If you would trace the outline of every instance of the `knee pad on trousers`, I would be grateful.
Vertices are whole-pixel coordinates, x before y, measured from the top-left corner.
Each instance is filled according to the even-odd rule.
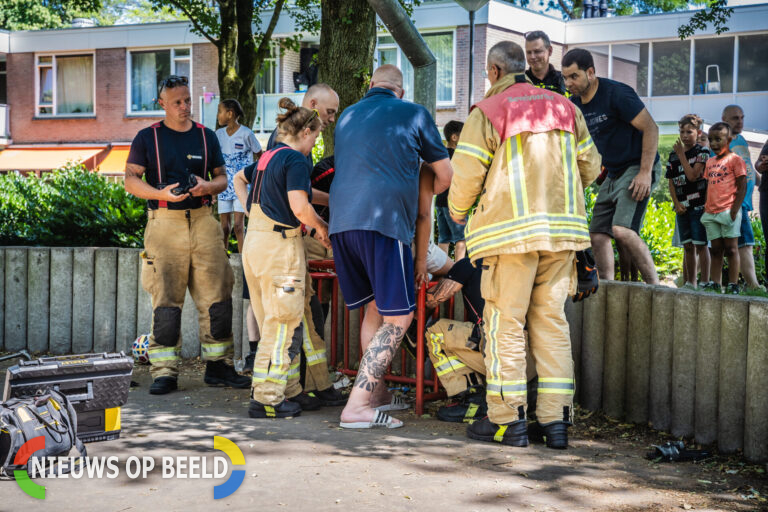
[[[303,343],[303,325],[301,322],[294,331],[290,345],[288,351],[289,356],[289,360],[293,360],[301,351]]]
[[[233,309],[231,298],[225,301],[212,304],[209,309],[210,323],[210,332],[212,337],[217,340],[225,339],[232,335],[232,321]]]
[[[165,346],[172,347],[176,345],[180,333],[181,319],[181,308],[177,307],[158,307],[154,309],[153,326],[153,332],[155,340],[159,344]]]

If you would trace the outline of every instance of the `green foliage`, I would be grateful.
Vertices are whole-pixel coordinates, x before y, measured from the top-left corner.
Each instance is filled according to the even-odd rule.
[[[325,146],[322,133],[318,135],[315,145],[312,150],[312,154],[313,164],[317,164],[323,157],[325,149]]]
[[[690,61],[690,49],[688,44],[680,43],[675,43],[680,47],[672,53],[658,56],[654,55],[653,70],[653,92],[654,96],[660,96],[680,94],[687,94],[688,90],[687,85],[681,81],[681,71],[685,71],[685,76],[687,77]]]
[[[678,138],[678,135],[672,134],[660,136],[658,148],[658,152],[660,156],[660,163],[662,168],[662,172],[660,176],[659,181],[653,190],[651,196],[657,203],[661,203],[671,201],[671,196],[669,191],[668,180],[664,176],[670,153],[672,152],[672,146]]]
[[[102,0],[102,9],[94,16],[99,26],[112,25],[119,23],[128,24],[153,23],[171,21],[187,20],[183,13],[168,5],[164,5],[156,9],[150,0]]]
[[[755,242],[754,252],[755,266],[756,273],[758,280],[762,280],[766,275],[765,255],[767,250],[765,234],[760,219],[754,218],[751,221],[754,234]]]
[[[80,165],[71,164],[38,178],[33,175],[25,177],[17,173],[0,174],[0,218],[4,219],[0,227],[0,245],[88,246],[142,247],[143,243],[143,229],[146,221],[145,202],[126,193],[122,184],[109,183],[104,178]]]
[[[74,18],[81,17],[90,18],[97,14],[101,6],[101,0],[0,0],[0,29],[7,30],[29,30],[59,28],[69,25]]]
[[[698,30],[705,30],[708,24],[712,23],[716,33],[720,34],[729,30],[726,25],[734,9],[726,7],[729,0],[608,0],[608,6],[616,15],[621,16],[637,14],[651,14],[663,12],[685,11],[690,10],[692,6],[704,6],[704,8],[696,12],[689,22],[678,27],[678,35],[682,40],[691,36]],[[534,5],[545,7],[545,11],[559,11],[564,19],[572,19],[581,18],[583,14],[583,0],[509,0],[510,3],[526,7]]]
[[[705,30],[708,24],[712,23],[717,35],[729,30],[726,24],[733,12],[733,9],[727,7],[727,0],[709,0],[706,8],[695,13],[692,17],[688,24],[683,25],[678,28],[678,34],[681,39],[685,39],[691,36],[698,30]]]
[[[670,202],[659,203],[651,197],[648,203],[643,226],[641,232],[641,236],[648,246],[658,273],[662,276],[680,272],[682,268],[683,249],[672,246],[675,223],[675,213]]]
[[[661,202],[651,198],[648,203],[643,227],[641,231],[641,237],[648,246],[658,272],[661,276],[680,272],[682,268],[682,249],[672,246],[675,222],[675,214],[670,202]],[[596,201],[598,189],[597,185],[593,184],[585,190],[585,201],[587,220],[591,222],[593,209]],[[618,253],[614,250],[616,260],[618,263]]]

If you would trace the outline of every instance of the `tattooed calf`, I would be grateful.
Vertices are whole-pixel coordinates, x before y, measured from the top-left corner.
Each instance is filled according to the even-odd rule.
[[[378,383],[382,378],[392,360],[397,349],[405,333],[404,329],[393,324],[384,322],[375,334],[362,358],[355,386],[370,392],[374,391]]]

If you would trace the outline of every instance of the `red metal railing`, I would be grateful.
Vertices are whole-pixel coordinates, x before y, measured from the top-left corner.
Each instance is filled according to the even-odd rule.
[[[409,356],[405,349],[401,349],[400,375],[391,374],[391,366],[384,380],[400,384],[407,384],[415,387],[415,414],[422,415],[424,411],[424,402],[444,397],[434,367],[429,363],[432,369],[430,379],[425,378],[426,345],[424,336],[426,320],[425,306],[426,290],[438,283],[433,282],[426,286],[421,286],[418,291],[416,315],[417,327],[415,377],[407,376],[407,361]],[[350,366],[350,311],[344,306],[343,311],[343,340],[341,362],[338,357],[339,311],[339,295],[334,260],[312,260],[308,262],[312,278],[320,282],[317,287],[318,298],[322,301],[323,288],[322,281],[331,281],[331,305],[329,311],[331,318],[331,335],[330,344],[327,339],[325,344],[329,346],[330,364],[343,374],[355,376],[358,372]],[[448,317],[453,318],[454,300],[452,297],[448,303]],[[358,352],[362,357],[361,342],[358,336]],[[363,309],[360,309],[360,327],[363,321]],[[434,317],[439,316],[439,310],[435,310]],[[426,393],[426,387],[430,387],[431,391]]]

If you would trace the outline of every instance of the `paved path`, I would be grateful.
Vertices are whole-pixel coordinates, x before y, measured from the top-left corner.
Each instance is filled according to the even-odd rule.
[[[146,368],[138,368],[134,378],[142,385],[132,390],[130,401],[124,408],[122,437],[118,441],[88,444],[89,456],[119,456],[121,476],[116,479],[55,479],[37,480],[48,488],[44,503],[25,496],[12,480],[0,482],[0,510],[113,511],[275,511],[286,510],[411,511],[565,511],[588,510],[622,511],[637,510],[757,510],[760,503],[742,498],[745,480],[736,475],[702,473],[703,468],[690,464],[653,464],[641,458],[646,448],[622,441],[608,443],[589,439],[588,430],[574,432],[570,450],[558,452],[537,444],[523,449],[469,441],[464,435],[464,426],[401,414],[407,426],[398,430],[341,431],[337,424],[340,408],[327,409],[284,420],[253,420],[246,417],[248,391],[204,387],[199,371],[185,369],[180,381],[183,390],[160,398],[147,395],[150,380]],[[145,479],[128,480],[122,466],[129,456],[154,456],[159,463],[161,456],[214,456],[213,435],[223,435],[239,445],[246,457],[245,483],[229,498],[213,501],[213,488],[221,480],[162,479],[159,467]]]

